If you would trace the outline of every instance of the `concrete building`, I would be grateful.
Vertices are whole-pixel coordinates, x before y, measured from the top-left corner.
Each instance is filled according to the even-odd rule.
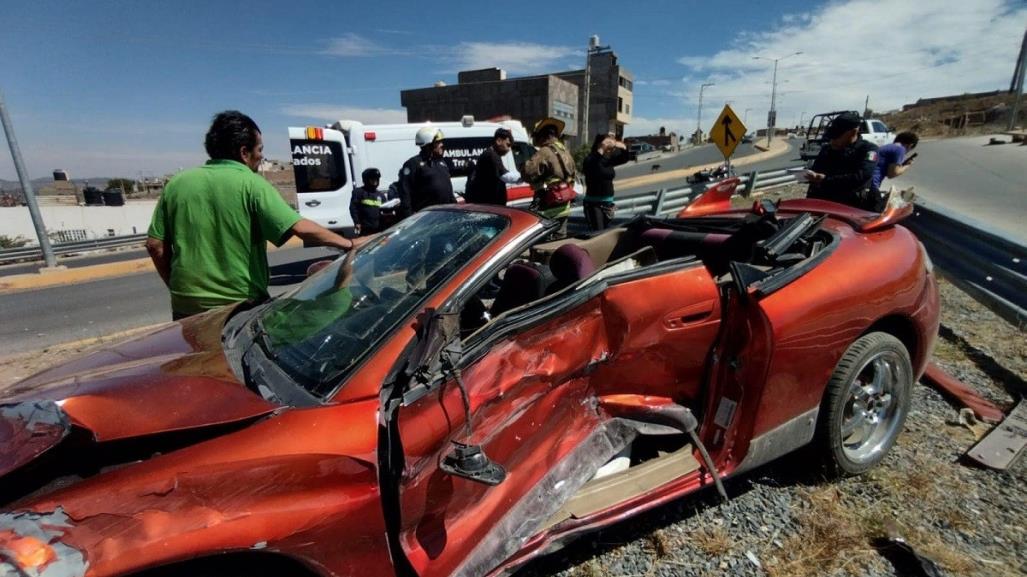
[[[590,82],[587,131],[592,135],[605,132],[613,133],[619,138],[623,138],[624,127],[631,122],[633,103],[633,74],[619,64],[617,56],[611,50],[598,50],[590,53]],[[578,134],[583,133],[587,127],[583,124],[585,105],[585,69],[555,74],[560,78],[573,82],[579,89],[578,109],[582,111],[579,121]],[[587,135],[582,138],[582,142],[591,144],[591,138]]]
[[[401,91],[401,103],[407,110],[407,122],[442,121],[458,121],[466,114],[481,120],[506,117],[521,121],[529,130],[537,120],[550,116],[563,120],[566,124],[565,134],[569,143],[575,146],[592,141],[584,135],[585,85],[585,70],[580,70],[508,79],[504,70],[496,68],[459,72],[457,85],[438,84],[433,87]],[[589,133],[612,132],[620,137],[631,118],[633,75],[618,64],[616,55],[607,50],[590,54]]]

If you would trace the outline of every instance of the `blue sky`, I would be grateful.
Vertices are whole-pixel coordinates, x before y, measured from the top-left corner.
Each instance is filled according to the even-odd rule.
[[[455,81],[456,70],[496,65],[513,76],[582,67],[588,36],[598,34],[635,76],[634,120],[627,134],[643,134],[661,127],[684,132],[695,130],[699,84],[715,82],[704,94],[704,126],[726,101],[755,128],[764,126],[770,95],[771,64],[751,57],[803,53],[780,62],[778,124],[793,124],[819,110],[861,107],[868,93],[872,108],[887,109],[927,96],[1007,88],[1027,18],[1027,8],[1016,0],[854,0],[827,2],[679,1],[561,3],[532,1],[403,3],[389,2],[195,2],[3,0],[4,32],[0,37],[0,81],[31,176],[46,176],[53,168],[67,168],[73,177],[158,175],[203,162],[202,138],[212,112],[233,107],[251,114],[263,128],[269,157],[286,158],[286,127],[350,117],[372,122],[405,120],[399,90]],[[0,180],[16,178],[6,148],[0,155]]]

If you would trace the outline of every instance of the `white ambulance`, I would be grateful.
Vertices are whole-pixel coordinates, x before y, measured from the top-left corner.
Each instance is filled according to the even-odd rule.
[[[396,182],[402,165],[419,151],[414,142],[415,133],[424,126],[439,127],[445,138],[445,156],[451,160],[453,188],[458,195],[463,193],[466,180],[477,158],[492,142],[496,128],[508,128],[514,136],[513,150],[502,158],[508,169],[522,170],[523,164],[534,152],[525,129],[519,121],[478,122],[466,115],[460,122],[366,125],[357,121],[341,120],[325,127],[289,127],[289,135],[300,215],[330,229],[337,230],[353,226],[349,211],[352,190],[363,185],[360,174],[367,168],[377,168],[382,174],[380,189],[387,189],[391,183]],[[508,186],[508,197],[512,205],[527,204],[532,195],[530,186],[522,183]]]

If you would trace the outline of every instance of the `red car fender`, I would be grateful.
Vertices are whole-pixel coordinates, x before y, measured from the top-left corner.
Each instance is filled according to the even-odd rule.
[[[736,176],[719,182],[709,188],[678,213],[677,218],[683,218],[706,215],[732,210],[730,201],[740,183],[740,179]]]

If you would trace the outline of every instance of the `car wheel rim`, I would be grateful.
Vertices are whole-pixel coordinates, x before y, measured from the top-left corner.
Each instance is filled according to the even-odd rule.
[[[856,463],[863,463],[875,459],[889,444],[896,434],[901,421],[899,392],[904,382],[908,380],[904,364],[897,353],[890,351],[883,351],[870,358],[859,370],[849,387],[841,421],[841,441],[843,452],[848,459]]]

